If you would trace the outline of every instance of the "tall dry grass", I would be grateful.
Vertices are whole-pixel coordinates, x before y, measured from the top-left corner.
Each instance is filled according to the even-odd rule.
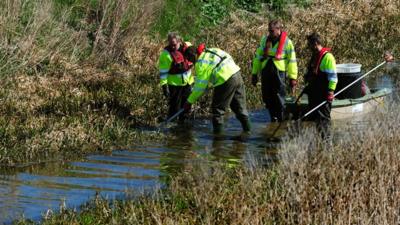
[[[262,103],[260,96],[260,91],[251,86],[249,80],[251,73],[251,62],[262,35],[267,32],[269,20],[277,18],[282,19],[284,25],[295,45],[299,67],[299,79],[302,81],[311,52],[307,49],[306,36],[312,32],[320,33],[327,47],[332,47],[332,51],[338,63],[359,63],[363,65],[364,72],[383,61],[382,56],[383,51],[388,50],[398,53],[400,48],[398,38],[400,34],[400,1],[344,1],[340,0],[330,1],[322,1],[316,0],[307,8],[289,7],[285,13],[279,14],[266,8],[259,13],[252,13],[241,10],[232,12],[224,24],[213,28],[204,28],[203,32],[196,34],[194,40],[189,40],[196,44],[204,42],[211,47],[218,47],[230,53],[241,68],[242,74],[245,78],[248,104],[250,108],[261,107]],[[159,53],[166,43],[163,36],[155,39],[149,39],[144,35],[141,42],[145,44],[142,51],[133,53],[129,52],[130,61],[141,75],[143,70],[146,77],[157,84],[157,62]],[[154,117],[160,115],[161,111],[149,107],[150,111],[145,110]],[[209,105],[210,98],[203,98],[198,104],[205,108]],[[159,95],[158,87],[152,85],[154,91]],[[149,101],[153,100],[150,96],[142,95]],[[156,102],[163,101],[159,96]]]
[[[297,223],[304,224],[396,224],[400,221],[399,212],[400,189],[398,189],[400,168],[398,163],[400,152],[398,147],[399,137],[396,132],[399,128],[399,118],[396,113],[384,112],[370,117],[368,121],[359,126],[347,128],[338,130],[340,136],[332,147],[327,147],[310,134],[304,134],[285,143],[282,147],[285,151],[282,161],[283,181],[283,187],[286,193],[284,206],[290,213],[287,222],[293,224]],[[388,110],[397,110],[398,106],[391,106]]]
[[[134,126],[146,124],[157,120],[148,116],[143,109],[144,98],[136,98],[138,92],[156,99],[152,92],[151,81],[146,81],[147,85],[142,85],[144,70],[137,70],[137,65],[129,67],[135,63],[129,58],[142,51],[141,46],[129,47],[143,40],[154,15],[151,12],[161,5],[159,1],[130,1],[126,0],[112,1],[108,0],[85,2],[71,6],[64,2],[49,0],[34,1],[6,0],[0,3],[0,96],[2,103],[0,107],[0,166],[16,166],[20,163],[51,160],[57,158],[101,150],[108,151],[112,145],[117,145],[139,140],[144,136],[139,132],[133,130]],[[94,7],[90,2],[98,2]],[[77,12],[84,14],[76,17]]]
[[[0,3],[1,72],[2,76],[0,93],[1,99],[0,135],[3,141],[0,145],[2,163],[12,163],[57,155],[60,151],[79,152],[106,149],[111,142],[138,139],[129,128],[141,125],[155,125],[164,108],[159,106],[162,99],[158,84],[156,66],[159,52],[165,44],[162,37],[152,38],[148,31],[155,14],[162,5],[161,1],[115,1],[116,8],[110,5],[111,1],[103,0],[98,9],[103,12],[94,22],[94,28],[72,29],[66,20],[68,12],[54,21],[50,15],[52,4],[51,0],[31,1],[33,14],[21,29],[20,18],[24,17],[20,8],[29,1],[7,0]],[[268,169],[258,167],[229,169],[217,165],[211,169],[197,166],[174,179],[167,189],[152,197],[144,197],[130,201],[118,201],[113,204],[97,199],[79,214],[68,210],[43,222],[49,224],[77,224],[81,223],[120,224],[364,224],[399,224],[399,170],[398,132],[400,121],[397,105],[382,114],[377,115],[362,129],[347,128],[347,138],[342,138],[330,149],[326,149],[312,130],[282,143],[281,162]],[[307,9],[291,8],[282,16],[286,29],[296,46],[301,74],[309,56],[305,43],[305,35],[313,31],[320,32],[332,50],[338,62],[358,62],[367,68],[380,62],[382,51],[389,49],[399,53],[400,19],[400,2],[395,0],[357,1],[316,1]],[[255,49],[271,18],[281,16],[267,10],[258,14],[239,11],[233,13],[224,24],[212,29],[206,29],[191,42],[205,42],[210,46],[219,47],[231,53],[246,75],[250,75],[250,63]],[[136,3],[132,23],[122,30],[113,20],[122,21],[121,13],[126,12],[128,3]],[[262,105],[258,90],[247,86],[249,106],[254,107]],[[90,16],[90,8],[83,6]],[[95,38],[87,38],[90,32]],[[201,104],[208,105],[205,98]]]
[[[307,49],[306,36],[312,32],[320,33],[327,47],[331,47],[337,63],[359,63],[363,65],[363,70],[366,71],[383,61],[382,55],[384,50],[392,50],[395,54],[399,52],[400,46],[398,39],[400,35],[400,1],[344,1],[340,0],[328,1],[315,0],[308,8],[289,7],[285,13],[278,14],[265,8],[258,14],[240,10],[232,13],[226,23],[215,29],[205,29],[203,33],[199,34],[194,42],[205,42],[210,46],[219,47],[229,52],[240,66],[247,85],[251,74],[251,62],[262,35],[268,31],[268,22],[274,18],[282,19],[285,28],[295,45],[299,67],[299,77],[302,81],[311,52]],[[259,107],[261,103],[260,92],[248,84],[247,89],[248,95],[248,102],[251,107]]]
[[[110,202],[97,198],[85,206],[80,213],[63,210],[61,214],[47,218],[43,224],[79,224],[83,223],[114,224],[398,224],[400,220],[400,182],[398,178],[400,174],[400,152],[398,146],[400,136],[396,134],[400,127],[399,105],[397,104],[375,114],[356,126],[343,126],[335,130],[336,134],[342,137],[333,142],[331,146],[321,141],[314,129],[306,130],[299,135],[286,140],[280,145],[279,162],[268,168],[259,166],[230,168],[217,164],[209,164],[202,162],[187,167],[187,171],[173,178],[169,186],[153,195],[149,195],[129,200]],[[254,162],[249,165],[258,165]]]
[[[158,84],[157,60],[160,52],[166,43],[164,38],[150,32],[164,2],[159,0],[149,1],[117,0],[81,1],[76,5],[59,6],[58,1],[46,0],[34,1],[6,0],[0,2],[0,97],[2,101],[0,108],[0,137],[4,140],[0,145],[0,163],[7,164],[38,159],[40,151],[44,155],[55,154],[73,149],[78,152],[81,145],[89,152],[94,150],[105,150],[111,145],[135,138],[132,128],[140,126],[156,126],[161,118],[165,117],[166,105]],[[381,53],[388,48],[398,53],[400,30],[399,1],[316,1],[307,9],[289,8],[286,14],[279,15],[266,9],[256,14],[240,10],[233,12],[224,24],[211,28],[205,28],[203,32],[195,35],[194,43],[205,42],[210,46],[219,47],[231,53],[241,68],[247,84],[252,57],[262,34],[266,32],[268,21],[274,17],[281,17],[298,53],[301,76],[309,55],[305,45],[305,35],[314,30],[321,33],[339,62],[360,62],[366,69],[381,61]],[[249,108],[261,107],[260,91],[248,84],[247,89]],[[199,104],[204,110],[209,104],[209,98],[203,98]],[[24,157],[17,156],[16,152],[23,152]],[[61,151],[57,146],[64,146]],[[90,2],[98,2],[93,6]],[[59,133],[64,135],[53,136]],[[76,143],[71,146],[67,143]]]
[[[76,1],[76,5],[49,0],[32,1],[14,0],[5,0],[0,5],[0,20],[1,28],[0,37],[3,63],[2,68],[9,68],[14,61],[13,72],[39,72],[45,65],[59,66],[71,73],[70,69],[76,69],[83,66],[77,63],[82,61],[82,57],[88,61],[93,68],[97,63],[114,62],[120,62],[124,60],[129,43],[136,42],[138,37],[145,36],[151,22],[155,15],[151,14],[160,6],[160,1],[138,1],[120,0],[116,1],[104,0],[85,2]],[[9,75],[14,73],[7,71]]]

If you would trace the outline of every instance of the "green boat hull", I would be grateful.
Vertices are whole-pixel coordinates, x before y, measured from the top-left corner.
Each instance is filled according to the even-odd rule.
[[[386,88],[381,89],[373,90],[368,94],[360,98],[354,99],[336,99],[332,102],[332,106],[331,117],[333,120],[344,119],[349,119],[361,116],[376,110],[379,106],[383,105],[386,96],[388,96],[393,90]],[[299,102],[295,104],[295,97],[286,97],[286,113],[289,118],[293,118],[297,116],[301,115],[305,113],[309,110],[307,96],[303,95]]]

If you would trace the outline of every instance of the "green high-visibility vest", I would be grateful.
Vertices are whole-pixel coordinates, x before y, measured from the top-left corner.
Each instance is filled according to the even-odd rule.
[[[269,60],[273,60],[274,64],[279,71],[286,71],[289,78],[296,80],[298,76],[298,70],[295,50],[292,41],[287,37],[285,41],[281,59],[274,58],[277,53],[279,42],[275,44],[275,45],[268,49],[268,56],[266,59],[265,56],[264,51],[266,47],[267,36],[264,35],[261,40],[258,48],[257,48],[255,56],[253,60],[252,69],[252,75],[256,75],[261,72],[266,65]]]
[[[240,71],[240,66],[236,65],[233,59],[229,54],[222,50],[217,48],[211,48],[205,50],[199,57],[195,65],[196,78],[195,82],[194,87],[191,94],[188,99],[189,103],[195,103],[199,97],[204,94],[205,90],[209,87],[216,87],[226,82],[231,76]]]
[[[328,88],[333,91],[336,89],[337,84],[338,80],[336,68],[336,62],[334,57],[332,53],[328,52],[323,57],[319,66],[319,70],[326,75],[329,83],[328,84]]]
[[[190,85],[194,83],[194,78],[191,72],[191,70],[186,71],[186,72],[175,74],[171,74],[170,71],[171,68],[173,63],[173,59],[170,53],[165,49],[161,52],[161,54],[159,60],[160,83],[160,85],[166,85],[166,84],[174,86],[184,86],[189,84]],[[186,46],[191,46],[191,42],[185,42]]]

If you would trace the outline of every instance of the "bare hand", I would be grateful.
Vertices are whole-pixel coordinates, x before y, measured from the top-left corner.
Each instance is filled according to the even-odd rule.
[[[384,58],[386,62],[393,62],[394,61],[394,57],[392,53],[390,51],[386,51],[384,54]]]
[[[327,97],[326,98],[327,102],[331,103],[334,99],[334,92],[333,91],[329,91],[327,94]]]

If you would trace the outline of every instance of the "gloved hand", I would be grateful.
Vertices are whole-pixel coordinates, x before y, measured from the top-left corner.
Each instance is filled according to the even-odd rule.
[[[251,81],[253,86],[256,86],[258,82],[258,76],[255,74],[253,74],[252,77],[252,81]]]
[[[297,80],[293,79],[290,79],[290,84],[291,90],[293,97],[295,94],[295,92],[297,84]]]
[[[332,91],[328,91],[326,101],[327,99],[327,102],[331,103],[334,99],[334,92]]]
[[[166,98],[169,98],[170,94],[168,85],[163,85],[162,87],[163,93]]]
[[[191,110],[192,104],[186,101],[183,106],[183,108],[185,111],[186,112],[190,112]]]

